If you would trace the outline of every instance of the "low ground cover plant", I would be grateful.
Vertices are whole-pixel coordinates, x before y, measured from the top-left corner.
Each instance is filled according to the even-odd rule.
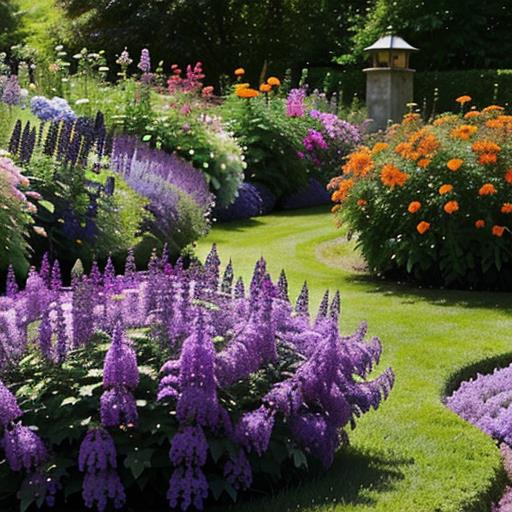
[[[470,288],[491,288],[512,289],[512,274],[510,263],[512,259],[512,148],[510,144],[511,118],[501,106],[491,105],[479,111],[464,108],[470,101],[469,95],[458,98],[461,108],[460,113],[442,115],[425,124],[417,114],[406,115],[402,123],[391,127],[372,147],[362,146],[349,156],[343,168],[343,174],[331,182],[335,213],[357,236],[359,247],[373,272],[412,278],[424,283]]]
[[[47,260],[39,272],[32,271],[25,290],[19,292],[11,278],[7,297],[0,298],[0,418],[4,463],[0,465],[0,501],[5,509],[13,506],[18,495],[24,508],[35,503],[80,508],[80,503],[103,512],[110,502],[117,508],[140,503],[144,495],[144,506],[198,509],[225,494],[234,499],[256,479],[266,482],[279,478],[284,463],[302,469],[316,459],[328,468],[337,449],[347,442],[347,428],[362,414],[378,406],[392,388],[394,377],[390,368],[372,380],[369,375],[382,353],[378,338],[365,343],[366,325],[362,325],[352,336],[341,336],[338,331],[339,293],[330,301],[326,293],[316,316],[310,316],[306,285],[294,305],[290,302],[284,272],[275,284],[267,273],[264,259],[257,262],[251,284],[235,281],[231,263],[221,272],[219,258],[214,247],[203,265],[195,262],[186,270],[180,262],[171,267],[166,256],[152,259],[148,272],[137,273],[129,257],[124,276],[116,276],[110,262],[101,274],[95,265],[88,277],[76,270],[71,288],[62,288],[57,263],[50,267]]]

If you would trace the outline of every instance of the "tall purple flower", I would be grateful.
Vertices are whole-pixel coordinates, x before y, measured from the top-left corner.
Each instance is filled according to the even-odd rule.
[[[42,441],[37,434],[27,427],[21,425],[21,423],[17,423],[12,429],[6,429],[3,440],[3,446],[7,461],[12,471],[19,471],[23,469],[29,471],[37,467],[46,461],[48,457],[47,451]]]
[[[124,425],[132,426],[138,422],[138,416],[136,402],[131,390],[135,389],[139,382],[139,374],[135,352],[124,338],[120,324],[117,324],[114,329],[111,346],[105,357],[103,376],[103,384],[105,391],[101,397],[100,410],[101,421],[104,426],[109,427]]]
[[[252,483],[252,471],[251,466],[243,449],[240,449],[237,455],[230,457],[224,468],[224,475],[228,482],[237,490],[244,490],[249,488]]]
[[[2,98],[1,99],[3,103],[10,106],[14,106],[19,104],[21,100],[21,89],[16,75],[11,75],[8,79],[6,84],[3,90]]]
[[[92,508],[95,504],[99,512],[103,512],[106,508],[109,500],[113,501],[114,507],[118,509],[123,507],[126,500],[125,492],[117,472],[117,456],[114,443],[108,432],[100,428],[88,431],[80,446],[78,466],[80,471],[85,473],[82,489],[82,496],[87,507]]]
[[[139,380],[139,375],[135,351],[130,346],[124,337],[120,323],[115,328],[112,337],[112,343],[105,357],[103,376],[103,384],[105,388],[109,388],[119,386],[123,386],[129,389],[134,389],[138,386]]]
[[[145,74],[150,73],[151,69],[151,65],[150,54],[148,49],[144,48],[141,52],[140,59],[138,66],[139,69]]]
[[[4,428],[12,422],[19,418],[23,414],[17,403],[16,399],[12,393],[6,387],[0,379],[0,423]]]
[[[274,424],[274,414],[263,406],[257,410],[244,414],[239,421],[235,428],[235,436],[238,442],[249,452],[253,450],[260,456],[267,451],[269,444]]]
[[[19,290],[18,283],[17,285],[14,269],[11,264],[8,268],[8,269],[6,285],[6,296],[11,298],[15,297]]]

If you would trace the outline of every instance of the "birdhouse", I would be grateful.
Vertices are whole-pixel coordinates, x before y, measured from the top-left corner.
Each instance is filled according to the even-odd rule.
[[[391,122],[399,122],[407,109],[406,105],[413,101],[413,82],[414,70],[409,67],[410,54],[419,50],[412,46],[399,36],[393,35],[386,35],[364,50],[369,54],[371,68],[363,69],[367,77],[367,87],[366,100],[369,116],[373,121],[372,128],[376,130],[385,128]]]

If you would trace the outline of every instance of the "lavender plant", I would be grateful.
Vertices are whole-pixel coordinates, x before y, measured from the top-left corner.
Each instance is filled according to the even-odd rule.
[[[347,442],[346,428],[371,408],[377,408],[392,388],[394,377],[390,368],[372,381],[368,376],[380,359],[381,345],[377,338],[365,343],[366,325],[362,325],[352,336],[339,335],[339,293],[329,302],[327,293],[316,316],[309,312],[308,288],[305,284],[296,304],[290,303],[284,272],[276,284],[270,279],[264,259],[258,261],[251,281],[247,288],[239,278],[235,286],[232,263],[222,272],[215,246],[203,265],[194,262],[186,270],[180,260],[172,267],[164,253],[162,258],[153,257],[147,272],[137,274],[130,259],[124,276],[116,276],[110,264],[102,274],[95,265],[89,275],[76,276],[70,289],[59,286],[57,262],[51,269],[47,259],[39,272],[31,272],[25,291],[11,290],[10,297],[0,299],[0,324],[0,341],[11,357],[1,362],[3,383],[0,387],[0,431],[8,464],[0,464],[0,507],[11,508],[21,487],[24,504],[65,503],[66,508],[80,508],[80,498],[86,506],[102,512],[110,504],[161,508],[166,500],[171,508],[203,510],[208,500],[217,500],[228,494],[235,499],[261,472],[275,479],[295,465],[297,471],[318,460],[327,468],[332,462],[338,448]],[[14,457],[8,452],[11,438],[24,449]],[[38,435],[17,422],[23,413],[23,425],[36,425]],[[40,320],[37,334],[29,327]]]
[[[148,207],[154,218],[149,227],[151,232],[171,249],[174,254],[178,254],[183,247],[206,233],[208,229],[208,216],[213,199],[203,174],[183,159],[152,148],[139,142],[132,136],[122,136],[115,139],[110,162],[111,168],[121,176],[136,191],[150,201]]]

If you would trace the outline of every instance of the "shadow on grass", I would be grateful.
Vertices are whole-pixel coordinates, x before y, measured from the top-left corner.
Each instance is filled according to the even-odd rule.
[[[270,499],[272,511],[276,510],[287,511],[309,509],[316,505],[330,505],[334,508],[335,504],[357,504],[371,506],[376,503],[376,499],[372,496],[376,493],[385,492],[393,489],[396,482],[403,479],[407,467],[415,462],[411,459],[401,458],[389,452],[383,453],[365,453],[349,447],[339,453],[333,465],[328,469],[313,469],[290,482],[265,492],[256,490],[236,505],[228,507],[215,507],[211,510],[217,512],[225,510],[248,512],[267,510],[267,505]]]
[[[508,310],[512,308],[512,294],[508,292],[477,291],[420,287],[409,282],[394,282],[369,275],[353,274],[355,275],[344,276],[344,280],[356,284],[365,284],[368,288],[367,293],[383,295],[381,296],[401,297],[404,304],[415,304],[419,302],[426,302],[438,306],[442,306],[472,308],[501,309]]]

